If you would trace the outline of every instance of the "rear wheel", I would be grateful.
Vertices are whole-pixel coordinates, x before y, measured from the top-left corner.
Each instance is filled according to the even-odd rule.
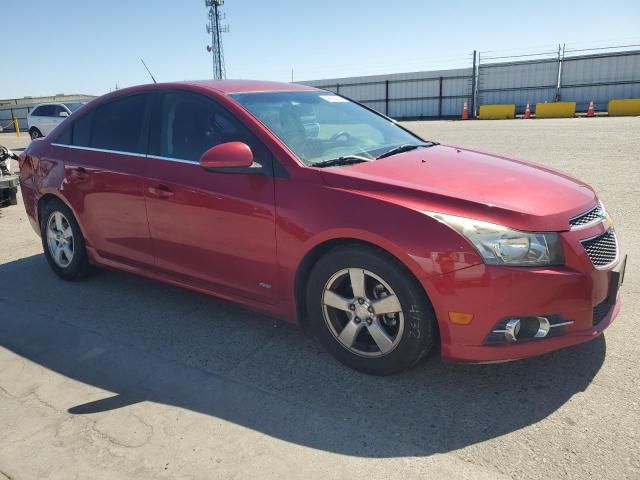
[[[312,272],[307,291],[307,308],[314,331],[326,348],[340,361],[355,369],[377,375],[386,375],[412,367],[431,350],[437,336],[436,322],[431,305],[418,283],[406,268],[383,250],[349,247],[333,250],[319,260]]]
[[[66,280],[75,280],[88,272],[89,264],[85,247],[85,242],[79,227],[71,210],[60,200],[50,200],[43,208],[41,219],[41,235],[45,256],[50,266],[57,275]]]
[[[32,127],[29,132],[30,134],[31,139],[36,139],[44,136],[42,134],[41,132],[38,128],[34,127]]]

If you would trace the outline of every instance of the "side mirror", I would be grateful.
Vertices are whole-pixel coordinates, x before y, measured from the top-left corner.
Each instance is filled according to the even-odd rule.
[[[200,166],[205,169],[232,168],[249,168],[253,163],[253,153],[250,147],[246,144],[242,142],[227,142],[213,147],[206,151],[200,158]]]
[[[62,111],[60,112],[59,113],[59,117],[68,117],[69,115],[70,114],[66,111]]]

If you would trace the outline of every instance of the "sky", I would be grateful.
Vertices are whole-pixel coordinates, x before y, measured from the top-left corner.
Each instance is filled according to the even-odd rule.
[[[484,57],[552,51],[562,42],[569,48],[590,48],[613,45],[640,44],[640,0],[578,1],[539,0],[535,2],[496,1],[359,0],[289,1],[226,0],[223,8],[230,31],[222,35],[228,77],[286,81],[295,81],[363,75],[439,69],[470,66],[473,49],[480,51]],[[0,0],[3,45],[0,51],[0,99],[65,93],[102,94],[118,87],[149,83],[150,78],[139,60],[142,56],[158,81],[175,81],[212,78],[211,56],[205,51],[209,38],[205,30],[207,11],[203,0],[92,0],[20,1]]]

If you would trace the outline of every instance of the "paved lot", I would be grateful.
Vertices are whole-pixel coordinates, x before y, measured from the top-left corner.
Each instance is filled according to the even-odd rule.
[[[358,374],[338,364],[312,340],[294,328],[218,300],[117,272],[99,271],[82,283],[63,283],[47,268],[38,240],[28,224],[21,205],[0,212],[0,478],[22,479],[119,478],[355,478],[528,478],[640,478],[640,335],[639,331],[640,291],[640,118],[567,120],[472,122],[416,122],[407,125],[431,139],[527,157],[577,175],[595,186],[613,215],[630,260],[625,284],[623,313],[603,337],[579,347],[511,364],[473,366],[444,363],[435,357],[411,372],[388,378],[376,378]],[[0,134],[0,144],[12,139]]]

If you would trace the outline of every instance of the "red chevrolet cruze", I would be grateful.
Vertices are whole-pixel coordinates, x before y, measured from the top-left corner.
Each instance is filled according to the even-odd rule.
[[[593,339],[607,327],[620,310],[618,292],[625,268],[611,220],[590,186],[548,168],[522,161],[425,141],[392,120],[342,96],[305,86],[253,81],[207,81],[140,86],[110,93],[79,109],[44,139],[32,142],[20,159],[21,188],[27,213],[42,242],[49,265],[62,279],[78,279],[92,265],[113,267],[238,302],[255,309],[309,326],[332,354],[351,367],[375,374],[389,374],[412,366],[438,346],[446,359],[479,362],[507,361],[539,354]]]

